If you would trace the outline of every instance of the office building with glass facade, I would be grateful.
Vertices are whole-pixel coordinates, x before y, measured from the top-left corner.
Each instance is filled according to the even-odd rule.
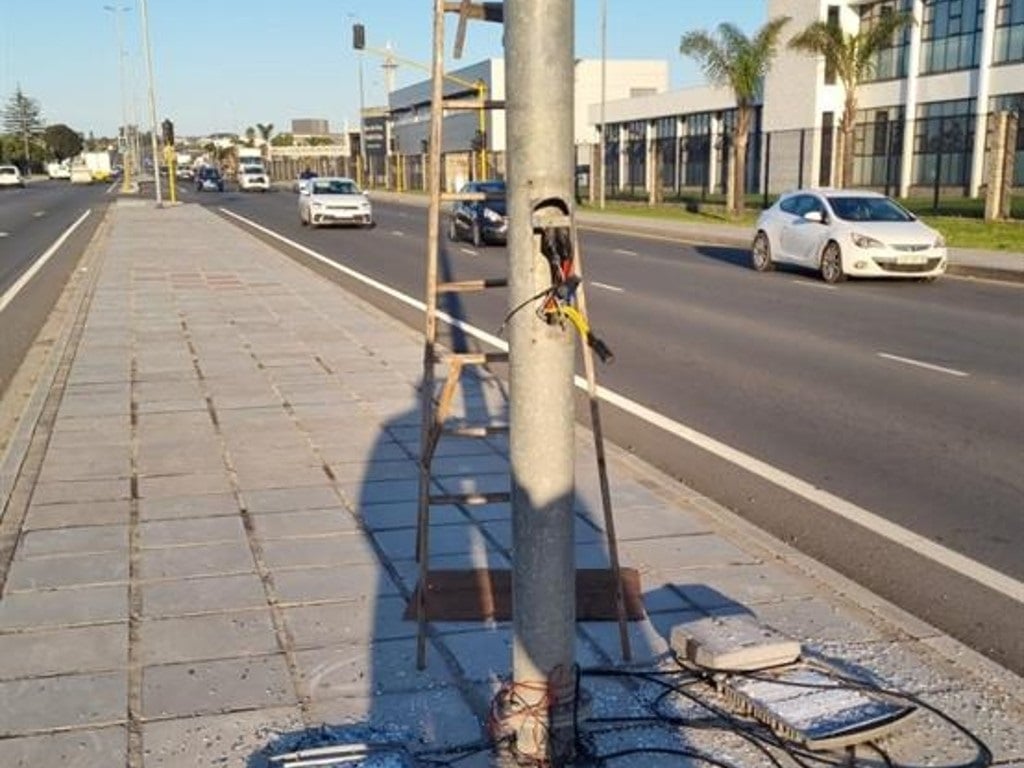
[[[782,37],[786,40],[814,20],[835,24],[851,34],[867,28],[889,13],[909,10],[916,22],[895,34],[889,44],[876,54],[870,72],[857,90],[858,109],[853,136],[854,185],[881,188],[901,196],[942,186],[975,197],[984,183],[988,115],[995,110],[1020,111],[1024,104],[1024,0],[767,0],[767,18],[786,15],[792,18]],[[606,167],[608,184],[620,190],[640,179],[655,178],[665,191],[699,188],[722,191],[730,123],[735,120],[734,102],[728,89],[704,87],[667,92],[644,98],[613,101],[605,105]],[[748,191],[779,191],[797,186],[830,185],[836,180],[837,137],[846,97],[841,83],[821,59],[782,47],[766,79],[748,150]],[[1017,134],[1017,180],[1024,180],[1024,129]],[[590,106],[590,122],[600,131],[599,108]],[[640,165],[654,163],[657,172],[649,175]]]

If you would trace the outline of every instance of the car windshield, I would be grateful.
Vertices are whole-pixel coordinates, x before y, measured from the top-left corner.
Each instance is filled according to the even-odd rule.
[[[351,181],[331,180],[316,180],[312,186],[312,193],[318,195],[322,194],[353,195],[360,194],[359,190],[355,184]]]
[[[905,222],[913,220],[913,216],[888,198],[859,196],[829,196],[827,200],[838,218],[849,221],[870,222]]]
[[[13,175],[17,173],[17,169],[13,167],[0,167],[0,174]]]
[[[216,169],[210,168],[204,168],[200,173],[203,178],[215,179],[219,177],[219,173]]]

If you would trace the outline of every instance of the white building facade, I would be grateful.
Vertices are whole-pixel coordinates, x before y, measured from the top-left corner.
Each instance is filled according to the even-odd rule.
[[[404,156],[423,152],[429,132],[431,84],[429,79],[388,93],[394,140],[393,151]],[[503,152],[506,147],[505,110],[491,110],[483,113],[482,138],[480,114],[473,111],[449,112],[444,119],[442,152],[457,152],[483,148],[490,152]],[[669,68],[667,62],[658,60],[608,60],[606,64],[605,89],[608,99],[628,99],[667,91],[669,83]],[[450,72],[443,86],[445,98],[476,98],[478,92],[476,84],[482,82],[488,99],[505,101],[505,67],[503,59],[488,59]],[[577,144],[590,144],[597,141],[596,127],[589,118],[587,105],[601,100],[601,60],[579,59],[575,65],[575,100],[574,135]]]
[[[858,114],[854,139],[854,183],[905,196],[938,187],[976,197],[985,180],[987,118],[990,112],[1006,109],[1020,113],[1024,105],[1024,0],[768,0],[768,17],[789,16],[791,21],[782,34],[784,42],[814,20],[837,24],[850,33],[866,28],[887,12],[910,11],[917,22],[893,38],[892,44],[877,55],[871,77],[858,88]],[[610,190],[627,191],[655,177],[666,192],[699,189],[715,193],[725,187],[730,123],[736,118],[730,90],[704,87],[606,103],[606,171]],[[778,191],[799,186],[827,186],[833,182],[835,135],[843,112],[844,88],[820,59],[782,47],[763,86],[761,104],[749,144],[747,191]],[[1017,179],[1024,178],[1024,130],[1017,143]],[[589,107],[590,123],[600,127],[599,105]],[[646,163],[656,163],[656,172],[648,176]]]

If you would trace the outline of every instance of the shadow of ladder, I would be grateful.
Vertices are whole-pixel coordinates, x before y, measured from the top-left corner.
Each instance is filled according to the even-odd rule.
[[[441,155],[444,110],[504,110],[504,102],[482,99],[444,99],[443,90],[444,13],[452,11],[461,15],[455,53],[459,57],[470,7],[476,4],[465,0],[458,6],[435,0],[430,131],[428,144],[430,201],[429,205],[425,296],[424,367],[421,382],[421,428],[416,553],[419,569],[418,587],[415,591],[417,627],[417,669],[426,667],[427,600],[430,592],[429,541],[431,507],[442,506],[471,506],[512,503],[511,491],[434,494],[432,465],[442,435],[482,439],[509,432],[509,423],[450,423],[452,404],[466,369],[509,362],[509,352],[474,352],[442,351],[438,342],[438,299],[453,294],[468,293],[508,287],[507,278],[440,282],[438,268],[442,202],[479,201],[487,199],[484,193],[446,193],[442,192]],[[615,595],[615,605],[623,660],[631,660],[625,597],[614,525],[592,349],[584,343],[582,348],[608,550]],[[575,270],[581,281],[576,293],[580,312],[586,313],[581,256],[575,219],[569,214],[560,221],[534,222],[534,225],[569,227],[574,254]],[[436,395],[436,364],[447,363],[448,370],[440,393]]]

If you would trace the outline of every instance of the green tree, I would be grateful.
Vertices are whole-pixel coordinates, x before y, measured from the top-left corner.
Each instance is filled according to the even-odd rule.
[[[55,124],[47,127],[43,134],[44,141],[51,155],[60,161],[76,156],[82,151],[83,142],[80,134],[63,124]]]
[[[257,122],[256,127],[263,142],[261,149],[265,158],[269,158],[269,149],[271,145],[271,137],[275,126],[271,123],[263,124]]]
[[[277,147],[287,147],[294,146],[294,136],[290,133],[280,133],[272,138],[270,142],[271,145]]]
[[[734,216],[743,212],[745,199],[746,159],[749,132],[753,121],[755,104],[761,92],[763,81],[777,52],[778,42],[782,29],[791,19],[787,16],[779,16],[770,20],[751,37],[747,37],[732,23],[719,24],[716,36],[702,30],[691,31],[681,37],[680,52],[697,60],[712,83],[729,87],[733,90],[737,107],[737,118],[729,148],[730,173],[727,179],[727,208]]]
[[[248,126],[245,131],[246,143],[245,141],[247,147],[253,147],[255,142],[256,132],[255,128]]]
[[[837,25],[820,21],[810,24],[789,41],[789,48],[825,58],[827,68],[835,72],[843,87],[845,95],[843,115],[841,119],[837,154],[838,164],[837,183],[844,188],[852,183],[854,142],[853,137],[857,108],[857,90],[861,82],[874,71],[879,51],[893,44],[893,39],[915,20],[910,12],[890,12],[882,14],[874,24],[855,33],[846,33]]]
[[[2,113],[2,122],[5,132],[21,137],[23,156],[27,173],[31,162],[31,145],[44,130],[44,125],[41,108],[38,101],[27,96],[18,84],[15,92],[4,107]]]

